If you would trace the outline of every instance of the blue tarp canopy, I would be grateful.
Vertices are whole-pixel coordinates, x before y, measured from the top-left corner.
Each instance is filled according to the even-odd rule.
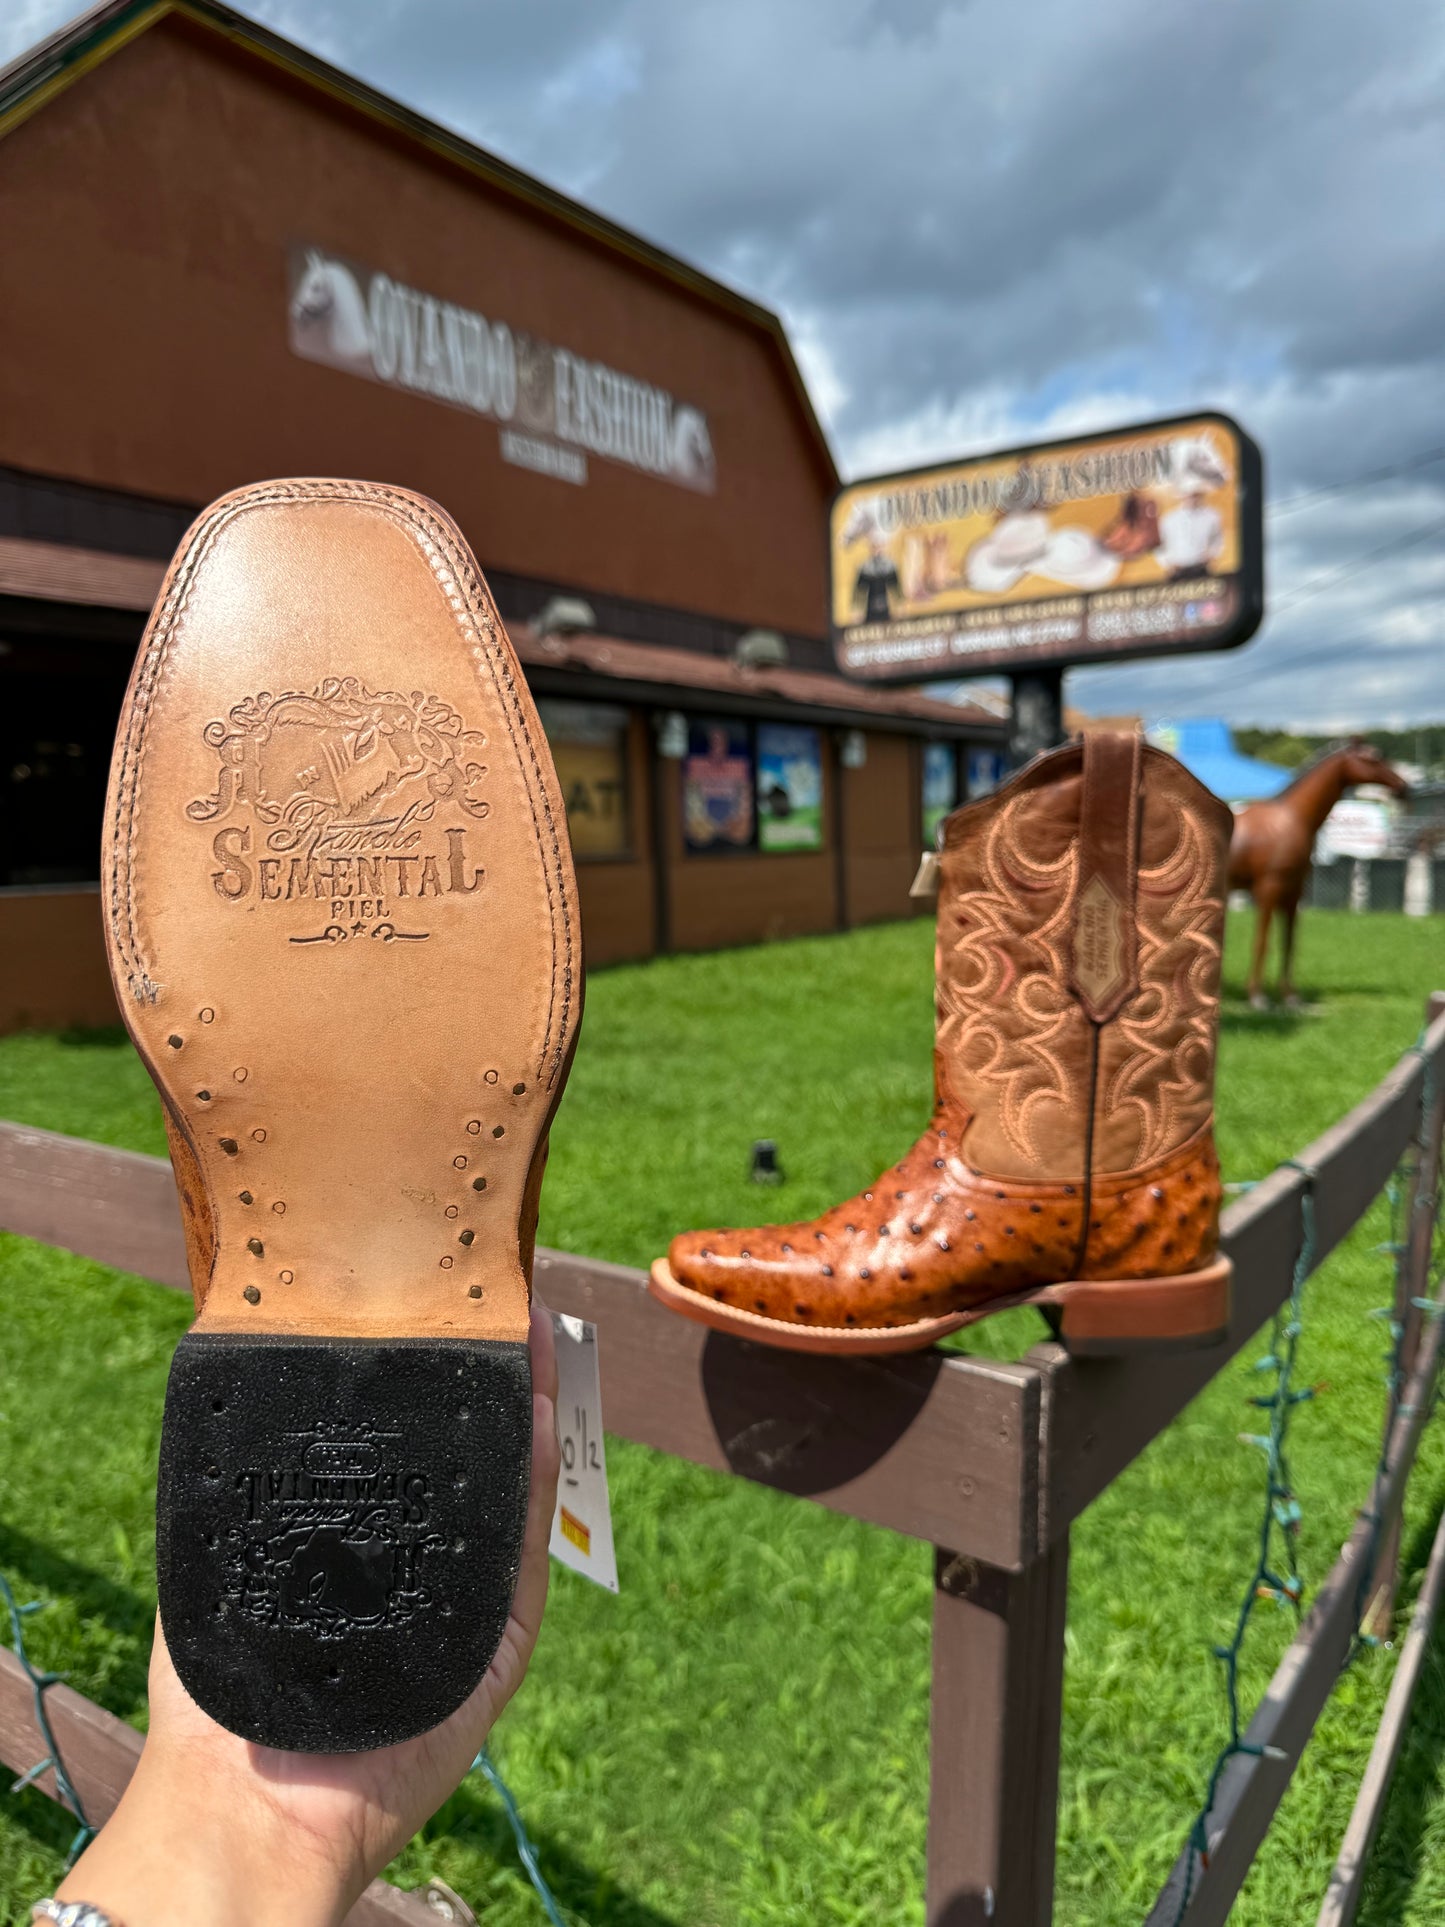
[[[1245,756],[1236,748],[1227,724],[1218,718],[1176,721],[1162,721],[1146,726],[1147,739],[1176,756],[1198,779],[1226,801],[1236,805],[1276,794],[1290,783],[1297,772]]]

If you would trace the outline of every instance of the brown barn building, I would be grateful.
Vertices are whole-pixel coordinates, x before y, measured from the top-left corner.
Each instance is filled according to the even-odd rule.
[[[482,564],[540,702],[569,800],[591,961],[830,929],[905,913],[925,819],[1001,768],[1002,725],[982,712],[852,685],[833,672],[827,636],[826,513],[839,478],[778,320],[763,308],[210,0],[110,0],[0,75],[0,1027],[99,1020],[111,1014],[96,895],[100,814],[115,719],[131,660],[167,558],[198,507],[236,485],[281,474],[350,474],[422,489],[455,514]]]

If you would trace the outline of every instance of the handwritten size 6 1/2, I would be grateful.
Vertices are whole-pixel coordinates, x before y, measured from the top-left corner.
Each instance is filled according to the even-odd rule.
[[[600,1472],[602,1468],[596,1440],[589,1436],[588,1414],[580,1404],[573,1407],[573,1425],[561,1442],[561,1452],[565,1484],[576,1487],[578,1480],[574,1475],[580,1462],[581,1469]]]

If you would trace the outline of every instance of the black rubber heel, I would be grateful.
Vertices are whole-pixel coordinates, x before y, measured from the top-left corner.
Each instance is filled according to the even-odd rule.
[[[380,1747],[432,1729],[468,1697],[489,1666],[507,1622],[519,1568],[530,1475],[531,1378],[526,1344],[498,1341],[302,1339],[189,1334],[180,1341],[170,1372],[161,1444],[157,1507],[158,1582],[165,1637],[178,1674],[198,1704],[229,1730],[259,1743],[299,1752],[347,1752]]]

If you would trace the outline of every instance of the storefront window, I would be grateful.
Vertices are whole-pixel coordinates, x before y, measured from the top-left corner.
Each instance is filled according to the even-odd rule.
[[[929,742],[923,745],[922,820],[923,840],[926,848],[934,847],[938,825],[958,804],[959,794],[957,749],[953,743]]]
[[[689,722],[687,755],[683,765],[685,843],[690,854],[754,848],[756,832],[754,758],[749,725],[732,719],[694,718]]]
[[[572,851],[579,860],[625,858],[632,853],[627,771],[628,712],[620,707],[593,703],[540,699],[537,705],[553,756],[566,807]]]
[[[756,733],[758,847],[765,852],[819,851],[824,845],[821,749],[820,732],[814,727],[760,723]]]
[[[120,705],[130,667],[130,650],[115,644],[94,645],[68,638],[16,638],[0,650],[0,887],[29,887],[93,881],[98,877],[106,783]]]

